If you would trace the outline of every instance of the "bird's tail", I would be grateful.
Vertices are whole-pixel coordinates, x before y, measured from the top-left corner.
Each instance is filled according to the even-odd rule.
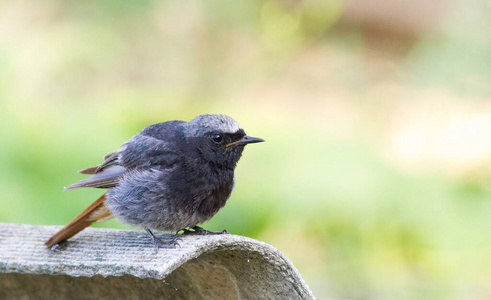
[[[49,248],[61,242],[66,240],[92,224],[97,221],[104,221],[109,219],[113,217],[112,213],[109,210],[104,203],[106,199],[106,194],[104,194],[100,197],[79,215],[73,220],[50,238],[50,239],[45,242],[45,245]]]

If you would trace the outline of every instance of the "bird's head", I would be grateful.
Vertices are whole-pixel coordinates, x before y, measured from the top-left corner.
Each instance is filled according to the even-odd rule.
[[[195,148],[206,161],[230,169],[234,169],[237,163],[240,158],[245,145],[252,143],[264,142],[263,139],[247,136],[245,132],[235,120],[230,117],[223,115],[201,115],[193,119],[186,124],[185,133],[188,143]]]

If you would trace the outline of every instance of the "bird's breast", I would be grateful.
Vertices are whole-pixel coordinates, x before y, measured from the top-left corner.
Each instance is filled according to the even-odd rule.
[[[218,180],[213,180],[213,182],[208,188],[208,190],[203,193],[203,197],[197,209],[199,213],[205,216],[213,216],[216,212],[223,207],[230,196],[234,186],[234,179],[233,172],[230,174],[224,174],[216,175]]]

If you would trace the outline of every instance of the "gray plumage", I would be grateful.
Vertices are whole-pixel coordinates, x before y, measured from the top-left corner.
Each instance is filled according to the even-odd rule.
[[[208,220],[224,206],[232,191],[234,183],[234,170],[246,144],[260,142],[264,140],[246,136],[244,131],[234,119],[223,115],[201,115],[188,122],[180,121],[171,121],[150,125],[122,145],[120,149],[107,155],[104,162],[99,166],[80,170],[84,174],[93,174],[89,177],[73,184],[65,189],[86,187],[109,188],[105,204],[116,218],[122,222],[141,228],[168,231],[176,231],[187,228],[191,228]]]

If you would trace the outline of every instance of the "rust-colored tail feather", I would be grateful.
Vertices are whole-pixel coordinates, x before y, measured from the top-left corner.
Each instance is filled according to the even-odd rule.
[[[66,240],[92,224],[97,221],[107,220],[113,217],[110,211],[105,205],[106,196],[104,194],[100,197],[72,221],[55,234],[48,240],[44,243],[47,247],[51,247],[61,242]]]

